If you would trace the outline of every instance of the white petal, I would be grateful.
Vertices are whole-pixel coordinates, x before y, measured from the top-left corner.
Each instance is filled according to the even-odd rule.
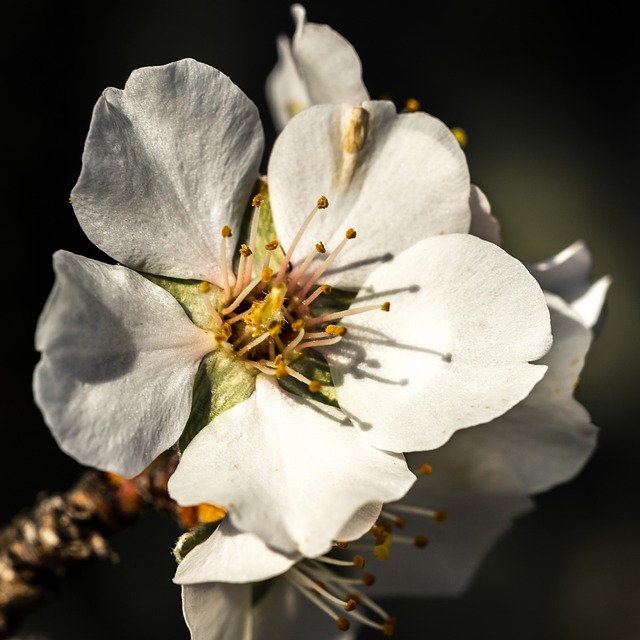
[[[538,281],[543,289],[550,291],[569,301],[590,282],[594,263],[592,254],[587,245],[582,241],[577,241],[572,244],[557,254],[547,259],[537,262],[527,263],[527,267]]]
[[[392,544],[387,562],[366,564],[377,577],[376,583],[371,587],[373,593],[398,597],[410,595],[435,596],[458,594],[466,588],[486,554],[515,518],[531,509],[532,505],[514,470],[484,437],[484,426],[456,433],[444,446],[434,451],[408,455],[409,464],[415,469],[425,461],[433,466],[433,474],[419,479],[401,504],[413,505],[446,512],[448,517],[444,522],[437,522],[426,516],[403,514],[407,523],[399,535],[425,535],[430,543],[423,549],[397,542]],[[394,505],[386,505],[385,509],[394,512]]]
[[[248,400],[223,413],[197,435],[186,449],[176,471],[169,480],[169,494],[182,505],[207,502],[228,508],[231,521],[240,530],[255,533],[269,544],[286,552],[298,551],[308,556],[316,556],[326,552],[356,510],[369,503],[399,498],[408,490],[415,478],[407,469],[403,457],[383,452],[367,445],[353,426],[345,423],[344,416],[331,407],[290,395],[265,376],[258,376],[256,390]]]
[[[215,69],[190,58],[163,66],[138,69],[132,73],[123,90],[107,88],[96,104],[84,152],[82,171],[72,194],[73,206],[81,226],[93,242],[114,259],[137,270],[173,277],[206,279],[221,284],[221,262],[218,254],[220,231],[225,223],[237,229],[254,187],[263,148],[263,134],[256,107],[227,77]]]
[[[386,450],[407,451],[430,449],[442,445],[455,430],[486,422],[503,413],[525,397],[546,371],[544,366],[529,364],[544,355],[551,344],[549,314],[542,291],[523,265],[495,245],[469,235],[456,234],[423,240],[380,267],[370,276],[352,307],[389,300],[391,305],[390,313],[368,312],[342,323],[350,329],[345,337],[328,355],[340,405],[371,443]]]
[[[397,114],[391,102],[364,102],[368,118],[361,148],[345,143],[345,133],[352,130],[352,108],[347,105],[321,105],[308,108],[291,120],[275,142],[268,169],[271,202],[276,229],[285,249],[289,247],[309,211],[313,209],[319,196],[326,195],[330,206],[318,215],[307,231],[294,257],[301,261],[320,239],[330,252],[344,238],[345,232],[350,227],[358,231],[358,238],[352,241],[326,281],[338,286],[358,287],[373,268],[421,238],[448,233],[467,232],[470,222],[470,185],[467,164],[458,142],[442,122],[424,113]]]
[[[210,336],[192,324],[176,300],[168,293],[135,272],[121,266],[112,266],[61,251],[54,254],[55,284],[38,323],[36,334],[36,348],[43,353],[34,373],[35,399],[61,448],[84,464],[128,476],[136,475],[160,453],[175,443],[184,427],[190,411],[193,382],[201,357],[216,346]]]
[[[277,38],[278,61],[267,77],[265,89],[268,103],[276,131],[281,131],[294,114],[306,108],[311,104],[305,84],[299,73],[292,55],[290,39],[284,35]]]
[[[301,76],[305,81],[311,104],[338,103],[344,102],[355,106],[370,98],[362,79],[362,68],[360,60],[354,48],[348,41],[329,26],[306,22],[305,11],[301,5],[292,5],[292,14],[296,22],[296,29],[292,43],[294,59]]]
[[[573,310],[577,312],[586,327],[597,331],[603,318],[608,290],[613,280],[608,276],[603,276],[588,288],[576,295],[571,301],[571,306]]]
[[[470,199],[471,217],[471,223],[469,233],[483,239],[498,245],[502,244],[500,224],[498,220],[491,212],[491,206],[487,197],[476,185],[471,185]]]
[[[364,506],[357,510],[355,514],[351,518],[336,537],[339,541],[348,541],[357,540],[367,533],[376,522],[380,514],[382,507],[382,503],[371,503]]]
[[[597,429],[591,422],[588,413],[580,403],[574,399],[573,392],[591,342],[591,333],[567,304],[557,297],[548,295],[554,341],[552,348],[541,361],[548,366],[548,372],[526,399],[504,415],[482,427],[485,436],[518,473],[528,493],[537,493],[572,478],[583,466],[592,453],[596,443]]]
[[[603,318],[607,292],[611,284],[611,277],[605,276],[593,283],[594,260],[591,251],[583,241],[577,241],[572,244],[557,254],[547,259],[538,262],[528,263],[527,267],[544,289],[558,295],[571,304],[573,308],[580,316],[584,325],[588,328],[596,331]]]
[[[286,555],[267,546],[262,539],[251,533],[239,532],[226,518],[207,540],[190,551],[178,566],[174,580],[177,584],[193,584],[205,582],[221,582],[238,583],[255,582],[268,579],[286,572],[300,558],[299,554]]]
[[[251,639],[251,621],[252,585],[246,584],[204,583],[206,584],[183,585],[182,590],[183,613],[191,635],[191,640],[236,640]]]

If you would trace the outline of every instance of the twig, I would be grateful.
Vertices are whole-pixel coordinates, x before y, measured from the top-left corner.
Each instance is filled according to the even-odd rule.
[[[0,530],[0,639],[8,638],[27,614],[54,595],[60,582],[77,566],[95,559],[117,560],[117,556],[107,543],[107,538],[122,530],[136,520],[142,511],[151,508],[164,512],[186,524],[184,519],[187,515],[167,495],[167,482],[177,463],[176,453],[168,452],[161,456],[141,474],[131,479],[127,479],[94,470],[85,471],[74,486],[65,493],[41,496],[32,508],[14,518],[10,524]]]

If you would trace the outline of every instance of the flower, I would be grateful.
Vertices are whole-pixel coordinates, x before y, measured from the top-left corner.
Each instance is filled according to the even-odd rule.
[[[182,585],[184,615],[194,640],[225,638],[231,627],[237,630],[231,637],[242,637],[238,626],[252,626],[256,638],[267,637],[277,627],[282,638],[297,638],[311,625],[321,637],[330,637],[331,629],[343,629],[341,637],[350,637],[360,623],[391,633],[394,619],[376,602],[381,598],[444,596],[457,595],[466,588],[489,549],[514,520],[534,508],[531,497],[573,477],[585,463],[594,449],[597,431],[583,407],[573,398],[574,388],[593,337],[576,311],[560,297],[547,293],[555,343],[542,361],[548,365],[548,372],[526,399],[502,416],[481,427],[459,431],[441,448],[406,456],[419,478],[402,502],[371,508],[340,540],[333,553],[316,560],[278,553],[250,534],[238,534],[226,520],[202,543],[181,557],[174,581]],[[327,614],[336,621],[336,627],[327,626]],[[255,605],[250,594],[260,593]]]
[[[34,375],[35,398],[60,446],[82,463],[132,476],[178,440],[183,455],[168,488],[181,505],[205,502],[224,506],[237,529],[254,533],[278,549],[312,556],[325,552],[349,518],[363,505],[400,499],[415,481],[403,458],[404,452],[441,446],[456,430],[491,420],[522,400],[545,373],[544,365],[532,364],[547,352],[551,340],[548,313],[541,289],[522,264],[493,244],[468,235],[470,188],[465,158],[455,138],[440,121],[423,113],[397,115],[392,103],[371,101],[359,105],[317,105],[297,115],[279,136],[268,163],[268,183],[257,174],[264,139],[255,107],[227,77],[208,66],[190,59],[134,71],[123,90],[107,89],[96,104],[84,152],[82,171],[72,194],[74,212],[91,241],[120,264],[110,265],[61,251],[53,257],[57,281],[37,326],[36,345],[42,356]],[[250,226],[234,262],[233,250],[247,208]]]
[[[279,629],[279,638],[299,638],[303,629],[308,629],[311,638],[331,638],[332,627],[326,624],[328,614],[335,622],[333,629],[336,638],[352,638],[351,621],[361,622],[382,630],[392,631],[393,619],[372,602],[369,614],[365,613],[368,599],[364,589],[373,582],[374,576],[364,571],[362,555],[352,553],[345,559],[328,554],[315,558],[305,558],[298,554],[286,555],[269,547],[254,534],[238,532],[225,518],[206,540],[181,557],[174,581],[182,586],[183,612],[193,640],[218,640],[245,637],[249,631],[256,640],[273,637],[274,627]],[[347,546],[347,540],[358,539],[371,527],[380,511],[380,506],[369,505],[366,529],[348,526],[341,538],[340,546]],[[355,566],[359,575],[341,575],[339,570]]]
[[[577,240],[559,253],[544,260],[526,263],[527,267],[544,289],[561,296],[581,318],[584,325],[588,328],[597,331],[602,323],[607,291],[611,284],[611,277],[607,275],[600,277],[597,281],[593,281],[594,258],[586,243],[581,240]]]
[[[276,129],[280,131],[295,114],[314,104],[332,104],[349,103],[355,105],[371,99],[362,79],[362,65],[356,52],[349,42],[329,26],[306,22],[306,11],[301,4],[293,4],[290,9],[297,27],[291,41],[285,34],[277,38],[278,62],[266,79],[266,95]]]

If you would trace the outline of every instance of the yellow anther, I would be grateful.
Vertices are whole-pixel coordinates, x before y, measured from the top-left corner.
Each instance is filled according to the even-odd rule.
[[[378,560],[383,561],[387,560],[389,556],[389,547],[386,545],[376,545],[373,550],[373,554]]]
[[[361,150],[364,145],[367,133],[369,114],[363,107],[355,107],[352,111],[351,118],[344,135],[342,143],[343,150],[348,153],[355,153]]]
[[[320,209],[326,209],[329,205],[327,197],[323,195],[318,198],[317,203],[317,208]]]
[[[352,611],[356,608],[358,604],[356,600],[352,598],[348,598],[345,603],[345,605],[344,610],[348,612]]]
[[[393,521],[394,525],[399,529],[403,529],[406,525],[406,519],[401,517],[396,517]]]
[[[322,581],[318,579],[313,581],[315,582],[315,584],[322,590],[326,590],[326,584]]]
[[[264,203],[264,199],[262,195],[258,194],[253,197],[252,202],[252,206],[256,208],[260,208],[263,204]]]
[[[418,548],[423,548],[427,546],[429,541],[427,537],[423,535],[416,535],[413,541],[414,546]]]
[[[573,389],[574,391],[578,389],[580,387],[581,383],[581,379],[579,378],[577,378],[573,385]]]
[[[268,329],[269,334],[272,336],[276,336],[280,334],[282,330],[282,326],[279,322],[275,321],[273,321],[270,325]]]
[[[315,380],[313,380],[308,384],[308,388],[311,393],[317,393],[322,387],[321,383]]]
[[[357,569],[361,569],[364,568],[365,561],[363,556],[358,554],[353,557],[353,564]]]
[[[323,241],[319,241],[315,246],[317,252],[321,254],[327,253],[326,252],[326,248],[322,242]]]
[[[200,292],[202,293],[206,293],[210,291],[211,287],[210,283],[206,281],[202,281],[199,286]]]
[[[433,516],[433,520],[437,522],[445,522],[448,518],[448,513],[445,511],[437,511],[439,512],[435,512]]]
[[[384,543],[389,535],[388,530],[381,524],[377,524],[371,527],[371,534],[375,537],[377,546]]]
[[[221,343],[227,341],[231,337],[232,333],[232,328],[228,322],[224,322],[217,330],[214,337],[217,343]]]
[[[343,336],[347,331],[348,328],[331,324],[324,329],[326,333],[332,336]]]
[[[346,238],[350,240],[356,238],[356,232],[353,228],[349,228],[346,232]]]
[[[220,520],[225,517],[226,511],[224,508],[205,503],[197,505],[197,511],[198,519],[201,523],[214,522]]]
[[[263,269],[262,268],[261,277],[262,282],[266,283],[270,282],[273,277],[273,269],[267,267]]]
[[[420,467],[419,472],[423,475],[430,475],[433,471],[433,469],[431,465],[427,463],[423,463]]]
[[[277,240],[273,240],[265,244],[265,249],[268,251],[273,251],[278,248],[279,244]]]
[[[385,312],[388,312],[390,309],[390,302],[384,302],[379,309]]]
[[[330,295],[332,292],[332,287],[329,285],[321,285],[320,289],[321,289],[323,294],[328,295]]]
[[[393,635],[395,629],[396,619],[394,616],[391,616],[385,620],[383,624],[382,632],[384,636],[389,637]]]
[[[336,627],[341,631],[348,631],[350,628],[350,623],[348,619],[344,617],[340,617],[336,619]]]
[[[365,585],[370,586],[374,584],[376,580],[375,576],[374,575],[369,573],[365,573],[362,577],[362,581]]]
[[[348,547],[348,542],[344,541],[335,541],[335,545],[339,548],[344,549]]]
[[[227,238],[232,236],[232,232],[230,227],[228,225],[224,225],[221,232],[222,237]]]
[[[251,256],[253,252],[251,250],[246,244],[243,244],[239,249],[240,254],[245,257],[247,257]]]
[[[405,112],[415,112],[419,110],[421,105],[420,104],[418,100],[414,98],[410,98],[406,100],[404,108]]]
[[[467,132],[466,134],[465,130],[459,127],[455,127],[450,130],[459,143],[461,147],[465,147],[467,143],[468,139]]]
[[[297,332],[301,331],[304,327],[304,323],[305,324],[303,319],[300,318],[296,320],[291,324],[291,329],[296,332]]]
[[[276,365],[275,370],[275,377],[278,379],[282,378],[288,375],[287,366],[285,362],[281,361]]]
[[[373,552],[374,555],[378,560],[383,561],[387,560],[389,556],[390,548],[393,542],[393,537],[385,532],[384,536],[377,537],[376,544],[374,547]]]

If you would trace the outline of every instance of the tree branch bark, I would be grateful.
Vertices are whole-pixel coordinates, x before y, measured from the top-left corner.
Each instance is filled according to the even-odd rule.
[[[8,638],[17,628],[26,615],[54,595],[60,582],[78,566],[96,559],[114,561],[118,558],[106,539],[129,526],[144,510],[151,508],[164,512],[188,526],[188,512],[180,508],[167,495],[167,481],[177,465],[177,455],[171,451],[161,456],[141,474],[131,479],[127,479],[94,470],[85,471],[74,486],[65,493],[41,496],[32,508],[18,515],[0,531],[0,639]]]

